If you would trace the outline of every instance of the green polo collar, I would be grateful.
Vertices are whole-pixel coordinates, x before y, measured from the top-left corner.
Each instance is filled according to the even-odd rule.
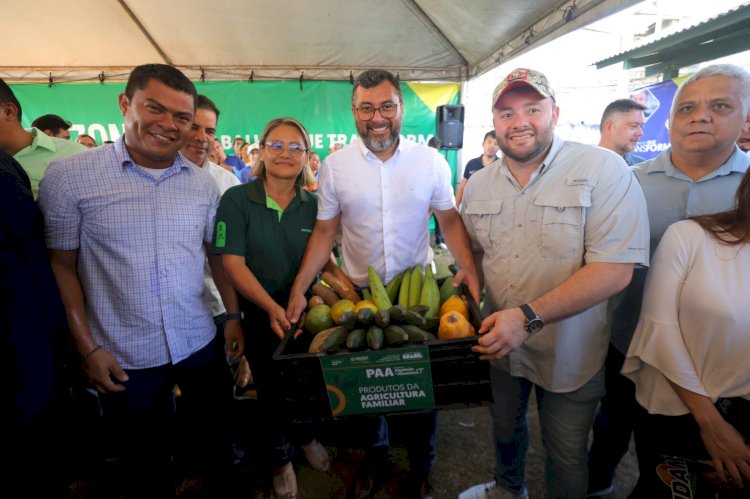
[[[257,179],[257,180],[244,184],[247,186],[246,190],[248,198],[251,202],[265,206],[267,206],[267,198],[262,179]],[[311,201],[312,197],[310,193],[299,186],[296,186],[296,196],[302,204]]]

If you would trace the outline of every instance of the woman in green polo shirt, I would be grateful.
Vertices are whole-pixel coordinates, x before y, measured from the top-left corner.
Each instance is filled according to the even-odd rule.
[[[316,220],[318,197],[302,188],[310,149],[309,136],[302,124],[291,118],[278,118],[267,124],[261,136],[259,161],[253,173],[257,181],[229,188],[222,198],[218,209],[213,251],[222,255],[222,263],[228,277],[240,294],[240,304],[243,315],[243,328],[247,333],[245,350],[256,384],[261,421],[258,431],[264,444],[262,450],[264,458],[271,455],[274,493],[281,498],[295,497],[297,490],[296,478],[291,462],[293,448],[287,439],[289,424],[286,415],[277,413],[275,401],[280,390],[277,386],[272,364],[272,356],[284,335],[293,326],[287,321],[285,311],[290,290],[301,263],[306,244]],[[312,437],[308,427],[298,428],[306,457],[313,468],[326,472],[330,464],[325,448]],[[332,257],[326,268],[336,265]]]

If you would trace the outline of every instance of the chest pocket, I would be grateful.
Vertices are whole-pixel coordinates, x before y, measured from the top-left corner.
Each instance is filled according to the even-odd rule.
[[[591,206],[591,188],[587,185],[577,185],[575,186],[566,186],[555,192],[540,193],[534,201],[538,217],[542,223],[538,223],[539,237],[539,246],[541,255],[546,258],[580,259],[583,255],[583,250],[586,209]]]
[[[479,244],[483,248],[488,248],[499,243],[500,231],[500,216],[502,205],[502,200],[478,200],[466,204],[465,212],[469,219],[470,229]]]

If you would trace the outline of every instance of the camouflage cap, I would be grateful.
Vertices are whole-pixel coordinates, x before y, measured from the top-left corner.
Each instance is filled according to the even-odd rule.
[[[550,97],[554,99],[555,95],[546,77],[541,73],[537,71],[525,68],[517,68],[505,77],[495,89],[493,93],[492,103],[493,107],[502,96],[510,89],[521,86],[529,86],[545,98]]]

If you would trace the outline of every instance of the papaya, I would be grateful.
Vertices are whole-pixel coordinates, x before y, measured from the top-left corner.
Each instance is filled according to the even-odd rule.
[[[411,306],[407,310],[418,314],[422,316],[426,316],[425,315],[429,310],[430,309],[429,305],[425,304],[419,304]]]
[[[353,311],[347,311],[342,314],[338,317],[338,322],[334,321],[335,324],[343,326],[349,329],[354,328],[357,320],[358,315]]]
[[[440,318],[440,324],[438,330],[438,338],[443,340],[470,337],[476,334],[474,328],[463,315],[455,311],[449,311]]]
[[[376,326],[371,326],[366,333],[366,341],[369,348],[373,350],[378,350],[382,348],[384,340],[384,334],[383,329]]]
[[[369,308],[361,308],[357,314],[357,318],[356,320],[358,324],[365,327],[369,327],[373,323],[374,319],[374,315],[373,311]]]
[[[442,305],[440,308],[440,315],[441,317],[450,311],[454,311],[460,314],[468,320],[470,319],[470,315],[469,308],[465,301],[460,296],[453,295],[448,298]]]
[[[387,327],[390,323],[390,316],[387,310],[378,310],[374,316],[374,321],[376,325],[382,328]]]
[[[405,319],[407,323],[416,326],[420,328],[426,328],[426,319],[421,315],[413,311],[409,310],[405,315]]]
[[[345,341],[348,335],[348,331],[345,327],[339,326],[335,326],[319,332],[313,339],[308,351],[311,353],[316,353],[327,350],[327,349],[340,344]],[[331,339],[331,335],[335,335]]]
[[[401,328],[407,333],[408,337],[408,341],[412,343],[422,343],[428,341],[436,340],[437,339],[434,335],[415,326],[411,325],[402,325]]]
[[[388,309],[391,319],[400,322],[404,320],[407,311],[404,306],[399,305],[395,305]]]
[[[384,333],[385,339],[388,344],[392,346],[398,346],[403,344],[407,342],[409,338],[408,334],[400,327],[395,325],[390,325],[384,329]]]
[[[359,328],[351,331],[349,333],[346,340],[346,345],[347,349],[354,351],[359,350],[365,348],[365,341],[366,330]]]

